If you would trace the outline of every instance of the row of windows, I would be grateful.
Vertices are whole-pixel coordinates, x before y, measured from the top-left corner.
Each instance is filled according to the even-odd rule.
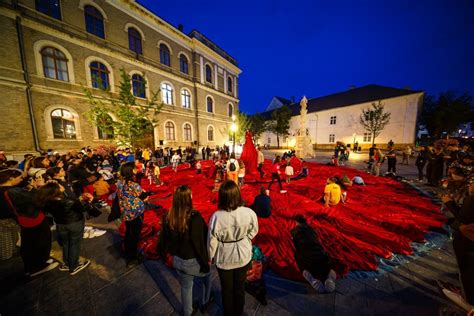
[[[105,39],[104,17],[100,11],[95,7],[91,5],[86,5],[84,8],[84,13],[86,29],[87,32],[103,39]],[[41,12],[59,20],[61,19],[61,12],[59,0],[36,0],[36,9]],[[138,55],[143,55],[142,42],[142,35],[135,27],[129,26],[127,30],[129,49]],[[160,63],[171,68],[171,54],[170,49],[166,44],[162,43],[159,45]],[[181,73],[189,75],[189,62],[187,57],[183,54],[179,54],[179,67]],[[213,72],[210,65],[206,65],[205,70],[205,78],[208,83],[213,83]],[[227,93],[233,93],[233,79],[228,75],[227,82]]]
[[[50,117],[53,135],[54,139],[76,139],[77,132],[76,131],[75,117],[71,112],[65,109],[60,108],[52,110]],[[166,121],[164,128],[164,132],[165,140],[170,141],[177,141],[175,123],[171,121]],[[183,128],[183,141],[193,141],[192,127],[190,123],[184,123]],[[113,131],[108,131],[97,127],[97,134],[99,139],[106,140],[113,139],[114,135]],[[210,125],[207,129],[207,135],[208,141],[214,141],[214,127]],[[112,118],[108,115],[108,119],[112,120]]]
[[[63,81],[69,81],[68,68],[68,60],[65,55],[58,49],[50,46],[42,48],[41,52],[43,67],[43,72],[45,77]],[[93,61],[88,64],[91,78],[91,84],[93,88],[105,90],[110,89],[110,72],[106,65],[98,61]],[[132,84],[132,92],[134,96],[142,98],[148,97],[146,93],[146,80],[139,74],[133,74],[131,78]],[[167,83],[162,83],[160,87],[161,90],[162,102],[168,105],[172,105],[175,103],[173,99],[174,92],[171,84]],[[181,106],[188,109],[191,109],[191,95],[190,91],[186,89],[181,89]],[[214,113],[214,100],[210,97],[206,97],[206,108],[208,113]],[[233,105],[229,103],[227,113],[230,118],[234,113]]]
[[[371,142],[372,140],[372,134],[370,133],[364,133],[363,138],[363,142]],[[329,137],[329,143],[334,143],[335,141],[335,134],[330,134]]]

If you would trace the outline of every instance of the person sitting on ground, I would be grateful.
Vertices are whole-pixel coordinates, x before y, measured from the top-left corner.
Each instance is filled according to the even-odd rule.
[[[334,177],[327,179],[327,183],[324,190],[324,195],[323,199],[326,207],[338,205],[341,200],[342,195],[341,191],[341,187],[337,184],[336,183],[337,179]]]
[[[286,180],[287,184],[289,184],[291,180],[291,176],[292,178],[294,174],[293,166],[292,168],[291,163],[289,160],[285,169]]]
[[[361,185],[365,186],[365,183],[363,179],[360,175],[357,175],[353,177],[352,182],[355,185]]]
[[[303,215],[299,214],[295,216],[296,226],[291,232],[291,234],[295,250],[294,254],[297,265],[303,276],[318,293],[330,293],[335,291],[336,286],[335,282],[337,275],[333,269],[333,265],[330,258],[319,243],[317,236],[316,231],[308,225]]]
[[[263,218],[267,218],[271,216],[271,200],[267,193],[267,192],[266,188],[262,186],[260,189],[260,194],[256,196],[253,203],[250,207],[253,211],[254,210],[257,215],[257,217]]]
[[[197,173],[197,174],[201,174],[202,170],[201,160],[200,162],[200,160],[197,160],[195,167],[196,167]]]
[[[283,189],[280,176],[280,166],[281,160],[280,156],[276,156],[275,160],[272,166],[272,179],[269,185],[268,190],[270,190],[275,180],[279,182],[278,183],[280,188],[280,193],[286,193],[285,189],[284,191]]]
[[[174,152],[174,153],[171,159],[172,164],[172,168],[174,172],[177,172],[178,170],[178,165],[181,159],[181,158],[177,152]]]

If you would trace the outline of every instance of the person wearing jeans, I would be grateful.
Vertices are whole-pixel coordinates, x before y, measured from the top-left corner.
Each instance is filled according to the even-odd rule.
[[[177,271],[181,288],[181,293],[184,315],[191,315],[193,312],[192,299],[194,279],[198,277],[203,279],[203,285],[200,297],[200,309],[203,314],[206,310],[211,302],[211,280],[208,251],[206,242],[207,232],[207,226],[200,213],[192,208],[192,194],[190,188],[186,186],[179,186],[174,193],[171,210],[163,216],[161,231],[157,250],[161,258],[166,259],[168,255],[173,257],[173,266]]]
[[[69,267],[69,271],[73,272],[77,268],[79,264],[81,244],[83,238],[85,222],[83,218],[82,220],[65,225],[57,224],[57,232],[58,242],[63,248],[63,261],[66,267]]]
[[[256,214],[250,208],[244,207],[239,188],[234,182],[228,180],[221,185],[218,195],[219,199],[218,204],[218,210],[212,216],[209,222],[208,245],[209,243],[209,257],[216,264],[222,289],[222,300],[224,311],[224,315],[242,315],[245,301],[245,293],[244,284],[247,270],[250,266],[252,255],[252,239],[258,234],[258,222]]]

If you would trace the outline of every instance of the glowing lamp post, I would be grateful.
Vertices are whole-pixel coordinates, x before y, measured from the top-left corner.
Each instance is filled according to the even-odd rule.
[[[232,118],[233,122],[231,126],[231,130],[233,134],[233,147],[232,152],[236,153],[235,152],[235,140],[236,136],[237,126],[235,122],[235,115],[233,115]]]

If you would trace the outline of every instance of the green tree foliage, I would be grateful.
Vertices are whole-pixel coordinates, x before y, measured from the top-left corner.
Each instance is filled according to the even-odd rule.
[[[146,100],[146,105],[138,104],[135,97],[132,93],[131,80],[130,76],[121,67],[120,72],[121,77],[118,96],[108,91],[109,97],[105,98],[95,97],[90,89],[82,88],[87,98],[91,108],[85,114],[91,123],[107,133],[114,135],[114,140],[118,145],[137,146],[146,134],[152,132],[152,129],[158,124],[157,116],[162,107],[162,103],[157,103],[159,91],[151,93],[150,98]],[[111,120],[109,113],[113,113],[118,120]]]
[[[250,117],[250,126],[249,130],[251,131],[253,138],[254,143],[258,140],[263,132],[267,129],[268,125],[264,118],[259,114],[256,114]]]
[[[244,143],[245,141],[245,135],[246,131],[251,129],[251,121],[247,115],[241,112],[237,112],[236,119],[235,123],[236,123],[238,128],[236,132],[236,142],[240,143]]]
[[[468,94],[458,95],[450,91],[441,93],[437,97],[431,96],[427,96],[425,97],[422,111],[420,119],[420,124],[424,125],[430,135],[434,138],[439,138],[444,132],[450,134],[457,131],[460,125],[460,124],[472,122],[474,117],[473,104],[473,98]]]
[[[360,116],[360,123],[367,132],[371,133],[372,137],[372,144],[374,144],[377,136],[379,136],[386,126],[390,121],[391,113],[384,111],[384,104],[380,101],[377,103],[372,103],[372,107],[367,109],[362,110],[362,114]]]
[[[291,117],[291,111],[285,104],[283,106],[273,111],[271,115],[271,120],[268,124],[267,129],[277,135],[277,147],[280,148],[280,137],[283,137],[289,135],[289,124]]]

